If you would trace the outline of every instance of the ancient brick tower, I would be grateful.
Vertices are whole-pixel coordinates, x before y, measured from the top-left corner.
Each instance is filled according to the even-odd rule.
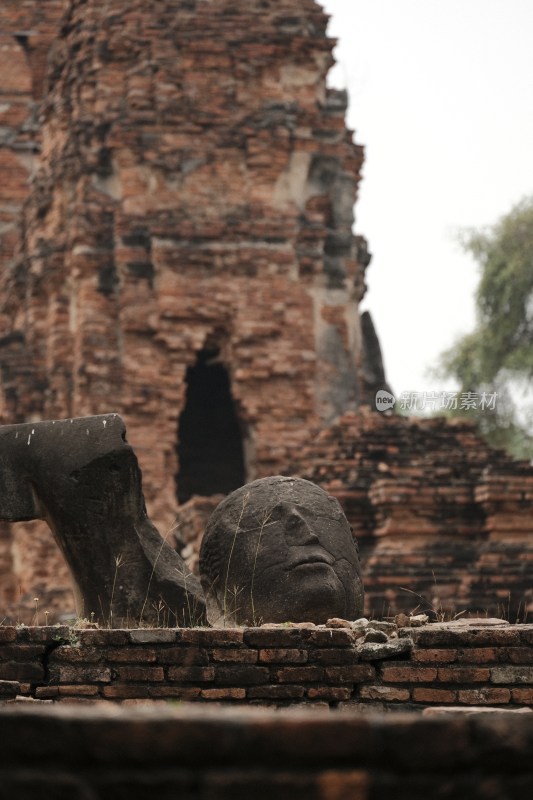
[[[358,311],[368,259],[363,240],[352,236],[352,212],[363,154],[344,125],[345,95],[325,89],[332,45],[325,35],[326,18],[314,0],[85,0],[1,0],[0,15],[0,423],[118,410],[126,418],[129,439],[139,455],[150,514],[163,532],[171,528],[179,503],[181,527],[197,539],[210,501],[198,508],[191,495],[211,496],[261,474],[290,471],[315,480],[341,500],[360,542],[368,611],[379,614],[424,603],[401,587],[450,608],[533,613],[531,500],[533,496],[533,468],[488,449],[469,424],[376,415],[363,407],[385,378],[371,322]],[[69,573],[45,524],[0,525],[0,618],[39,595],[42,609],[69,609]]]
[[[4,12],[8,83],[3,87],[12,134],[4,144],[1,162],[16,192],[13,218],[25,197],[28,172],[33,171],[19,246],[11,218],[2,245],[0,352],[1,371],[0,418],[5,422],[119,411],[126,419],[129,437],[139,456],[150,513],[161,527],[171,526],[179,499],[228,491],[246,480],[285,469],[308,438],[310,430],[359,405],[365,389],[358,303],[364,290],[365,250],[350,230],[362,156],[344,122],[345,94],[325,89],[333,43],[325,35],[327,18],[314,0],[215,0],[109,0],[75,0],[67,3],[25,4],[25,16],[10,2]],[[28,126],[43,82],[43,58],[55,32],[37,130]],[[38,163],[23,155],[41,148]],[[63,4],[67,10],[61,27],[57,20]]]

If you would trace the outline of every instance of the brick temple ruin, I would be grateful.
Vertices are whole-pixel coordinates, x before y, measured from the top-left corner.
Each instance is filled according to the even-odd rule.
[[[360,543],[369,611],[380,615],[425,604],[414,591],[435,605],[520,614],[533,607],[533,546],[531,512],[533,469],[487,448],[468,423],[383,416],[371,410],[372,398],[386,382],[370,316],[359,313],[369,258],[364,238],[352,235],[353,211],[364,155],[345,124],[346,94],[325,87],[334,42],[326,36],[327,17],[315,0],[252,0],[239,6],[231,0],[109,0],[104,10],[97,0],[4,1],[0,8],[0,347],[0,423],[10,423],[117,411],[126,419],[129,440],[139,456],[150,517],[176,546],[185,545],[192,566],[205,519],[219,496],[253,478],[276,473],[296,473],[318,482],[341,500]],[[30,523],[0,527],[0,608],[16,613],[39,597],[42,608],[72,610],[68,571],[45,525]]]

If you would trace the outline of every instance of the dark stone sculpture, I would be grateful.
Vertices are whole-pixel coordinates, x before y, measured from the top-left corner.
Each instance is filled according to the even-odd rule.
[[[205,604],[200,584],[188,571],[182,559],[162,538],[147,516],[142,491],[141,473],[134,451],[127,443],[124,421],[116,414],[4,426],[0,427],[0,519],[10,521],[42,519],[47,521],[70,569],[75,586],[77,612],[81,617],[93,614],[101,623],[139,625],[142,621],[186,625],[198,624],[205,620]]]
[[[269,622],[306,621],[321,623],[332,617],[355,619],[363,614],[363,591],[357,547],[348,522],[338,501],[316,485],[303,479],[276,476],[257,480],[233,492],[220,503],[209,520],[200,551],[200,575],[206,597],[208,621],[213,625],[249,624],[256,625]]]

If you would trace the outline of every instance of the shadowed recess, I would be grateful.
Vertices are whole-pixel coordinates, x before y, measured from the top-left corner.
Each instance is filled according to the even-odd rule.
[[[227,370],[217,359],[219,355],[218,349],[202,349],[198,354],[196,365],[188,368],[186,376],[187,386],[186,405],[179,419],[178,442],[177,448],[179,464],[177,479],[179,503],[185,502],[194,495],[208,496],[219,493],[226,494],[244,484],[246,480],[241,430],[230,388],[230,383]]]

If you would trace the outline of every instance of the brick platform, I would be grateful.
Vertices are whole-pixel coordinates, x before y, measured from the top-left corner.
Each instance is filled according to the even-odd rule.
[[[267,705],[321,704],[336,707],[373,707],[386,710],[419,709],[435,705],[489,706],[514,709],[533,705],[533,625],[499,625],[450,623],[399,629],[399,636],[388,640],[389,653],[375,645],[362,645],[357,633],[349,629],[295,628],[78,630],[65,627],[31,628],[0,627],[0,695],[5,699],[20,694],[43,700],[66,701],[179,699]]]

